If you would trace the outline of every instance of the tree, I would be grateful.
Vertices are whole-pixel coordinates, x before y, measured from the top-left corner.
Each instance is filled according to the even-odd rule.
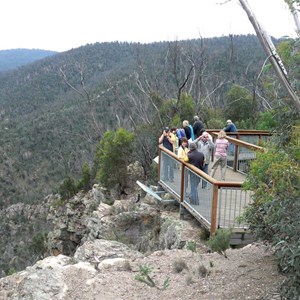
[[[62,199],[68,199],[75,195],[77,191],[76,185],[74,179],[70,177],[66,177],[63,182],[60,186],[59,189],[59,193]]]
[[[285,68],[272,42],[270,37],[267,33],[262,27],[259,23],[254,14],[250,8],[247,0],[239,0],[248,17],[254,28],[261,44],[268,57],[270,62],[272,65],[275,72],[283,85],[286,89],[295,107],[300,114],[300,100],[291,86],[289,82]]]
[[[253,126],[254,121],[255,105],[253,102],[251,93],[245,88],[241,86],[237,85],[233,85],[230,89],[225,96],[225,100],[226,104],[225,111],[227,118],[234,120],[234,122],[245,122],[247,126]]]
[[[120,193],[123,193],[125,188],[127,187],[127,166],[132,162],[134,157],[134,152],[133,154],[135,135],[129,132],[124,128],[120,128],[116,131],[107,131],[100,142],[96,153],[98,162],[98,168],[97,177],[100,181],[103,186],[110,189],[119,186]]]
[[[77,184],[78,191],[82,189],[87,192],[91,187],[91,173],[90,168],[88,164],[89,163],[84,163],[83,167],[82,168],[82,174],[81,178]]]
[[[297,29],[298,35],[300,32],[300,24],[297,10],[296,5],[299,5],[300,1],[298,0],[284,0],[287,4],[288,5],[291,12],[293,16],[294,20]]]

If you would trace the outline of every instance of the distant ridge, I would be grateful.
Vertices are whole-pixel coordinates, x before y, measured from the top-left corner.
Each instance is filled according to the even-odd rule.
[[[46,57],[49,56],[56,54],[58,52],[48,50],[32,49],[11,49],[9,50],[0,50],[0,72],[11,70],[15,69],[19,67],[33,62]]]

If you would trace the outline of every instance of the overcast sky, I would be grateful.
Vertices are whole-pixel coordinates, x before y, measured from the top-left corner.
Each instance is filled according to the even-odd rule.
[[[17,48],[40,49],[59,51],[64,51],[84,45],[99,42],[124,41],[145,43],[157,41],[168,41],[204,37],[211,37],[232,34],[241,34],[254,33],[253,28],[244,11],[237,0],[232,0],[222,5],[226,0],[119,0],[1,0],[1,10],[0,27],[2,32],[0,40],[0,50]],[[269,34],[277,38],[287,35],[295,37],[295,28],[293,19],[283,0],[247,0],[250,6],[260,22]]]

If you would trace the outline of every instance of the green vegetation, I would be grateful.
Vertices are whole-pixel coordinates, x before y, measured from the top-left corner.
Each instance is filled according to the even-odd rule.
[[[92,186],[91,182],[92,182],[90,167],[89,167],[88,163],[84,163],[83,167],[82,168],[82,175],[80,179],[77,184],[77,190],[83,190],[86,192],[90,190]]]
[[[284,147],[282,143],[274,145],[269,145],[267,151],[259,154],[257,158],[251,165],[251,170],[244,188],[254,190],[253,200],[253,204],[249,206],[244,215],[244,219],[250,224],[250,227],[257,237],[269,241],[275,246],[278,265],[280,270],[288,275],[288,278],[282,286],[282,295],[288,299],[297,299],[300,295],[300,239],[299,241],[300,229],[299,223],[300,217],[300,191],[299,187],[300,177],[300,153],[299,149],[300,137],[300,126],[295,126],[290,133],[290,141]]]
[[[204,228],[201,228],[199,232],[199,236],[200,240],[207,241],[209,238],[210,233],[207,229],[203,227]]]
[[[40,256],[38,257],[43,257],[43,254],[47,252],[47,233],[37,233],[37,234],[33,236],[32,240],[29,245],[29,250],[34,254]]]
[[[208,243],[209,246],[212,250],[213,251],[223,255],[226,257],[227,257],[226,252],[226,250],[230,248],[230,238],[232,233],[230,229],[218,229],[216,233],[209,238]]]
[[[123,128],[136,134],[135,154],[144,167],[146,176],[151,176],[151,162],[157,151],[157,139],[163,126],[181,126],[183,118],[192,122],[192,117],[197,113],[203,119],[207,128],[222,128],[228,116],[223,113],[226,104],[223,100],[230,89],[232,80],[237,85],[244,87],[258,74],[265,59],[256,37],[251,35],[216,38],[164,43],[156,43],[145,45],[130,43],[97,43],[48,57],[4,75],[0,75],[0,102],[4,116],[0,118],[1,132],[1,149],[0,208],[17,202],[36,203],[46,195],[56,191],[60,183],[67,179],[66,185],[61,189],[66,193],[66,197],[73,193],[71,178],[78,184],[84,164],[92,165],[97,143],[102,140],[106,132]],[[96,169],[92,169],[90,174],[93,181]],[[194,68],[190,74],[191,60],[194,64]],[[103,182],[107,180],[101,174]],[[257,109],[262,107],[257,102]],[[252,92],[252,87],[246,87]],[[255,63],[249,64],[250,59]]]
[[[157,172],[151,162],[157,154],[157,140],[164,126],[181,127],[184,118],[192,122],[193,115],[198,114],[203,121],[206,128],[223,128],[226,119],[231,118],[240,128],[277,129],[277,144],[266,153],[262,154],[261,163],[253,166],[250,174],[248,187],[254,190],[254,203],[245,216],[254,232],[276,245],[280,268],[292,276],[283,288],[284,293],[294,295],[298,292],[295,283],[299,281],[297,232],[298,208],[297,204],[299,175],[299,136],[291,129],[299,118],[269,65],[264,66],[266,58],[255,36],[248,35],[150,44],[108,43],[89,45],[51,56],[7,74],[0,74],[0,111],[1,139],[0,209],[18,202],[33,204],[39,203],[44,196],[58,190],[62,199],[55,204],[59,207],[79,190],[87,191],[97,180],[108,189],[117,188],[120,194],[126,192],[128,164],[136,160],[141,162],[147,179],[155,180]],[[13,249],[13,255],[21,258],[15,260],[11,266],[1,262],[2,270],[19,269],[27,265],[28,257],[33,261],[43,248],[45,230],[38,227],[26,228],[26,216],[22,214],[15,220],[1,221],[0,234],[5,237],[5,241],[10,240],[10,223],[16,224],[18,239],[25,230],[38,236],[31,242],[31,248],[22,246]],[[290,76],[290,81],[295,90],[299,90],[299,42],[285,38],[278,47]],[[227,233],[218,233],[210,239],[211,247],[224,254],[227,248]],[[140,280],[151,285],[150,268],[141,268]],[[196,251],[196,243],[190,242],[185,246],[192,251]]]
[[[197,245],[195,241],[188,241],[186,245],[186,248],[191,251],[194,252],[196,252],[197,248]]]
[[[153,268],[149,266],[145,265],[139,265],[139,274],[134,277],[135,279],[136,280],[146,284],[151,287],[155,287],[158,289],[162,289],[162,290],[166,289],[169,285],[169,278],[166,279],[163,284],[161,288],[156,285],[156,284],[150,276],[151,271],[152,273]]]
[[[69,176],[64,179],[63,183],[59,186],[59,190],[58,191],[62,199],[68,199],[75,195],[78,191],[82,190],[86,192],[90,190],[92,186],[92,180],[90,168],[88,164],[86,163],[85,162],[82,168],[82,175],[78,182],[75,182],[75,180]]]
[[[133,143],[135,138],[134,134],[129,132],[122,128],[120,128],[116,131],[107,131],[103,137],[97,150],[97,156],[99,169],[98,170],[97,177],[105,188],[113,188],[118,185],[121,192],[127,187],[128,176],[127,173],[127,166],[133,161],[134,155],[133,151],[134,147]]]
[[[244,87],[234,84],[236,85],[232,85],[228,92],[226,93],[225,98],[226,104],[226,108],[225,112],[229,119],[235,120],[235,123],[238,124],[239,128],[254,128],[255,119],[257,111],[256,104],[252,97],[251,92]]]
[[[5,272],[6,276],[9,276],[17,272],[18,271],[14,268],[10,268]]]
[[[60,186],[59,189],[59,193],[62,199],[68,199],[75,195],[77,191],[76,185],[74,179],[69,177],[66,177],[63,182]]]

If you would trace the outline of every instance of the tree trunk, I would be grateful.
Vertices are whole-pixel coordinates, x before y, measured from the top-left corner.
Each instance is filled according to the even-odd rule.
[[[293,89],[290,84],[287,77],[287,73],[281,60],[269,36],[259,23],[256,18],[254,14],[248,4],[247,0],[239,0],[240,4],[247,14],[249,19],[253,26],[256,32],[257,36],[273,67],[276,74],[286,89],[299,113],[300,113],[300,101],[298,97]]]
[[[298,14],[297,10],[295,6],[295,3],[291,0],[284,0],[287,4],[288,5],[291,12],[293,16],[297,31],[297,32],[299,36],[300,30],[300,23]]]

